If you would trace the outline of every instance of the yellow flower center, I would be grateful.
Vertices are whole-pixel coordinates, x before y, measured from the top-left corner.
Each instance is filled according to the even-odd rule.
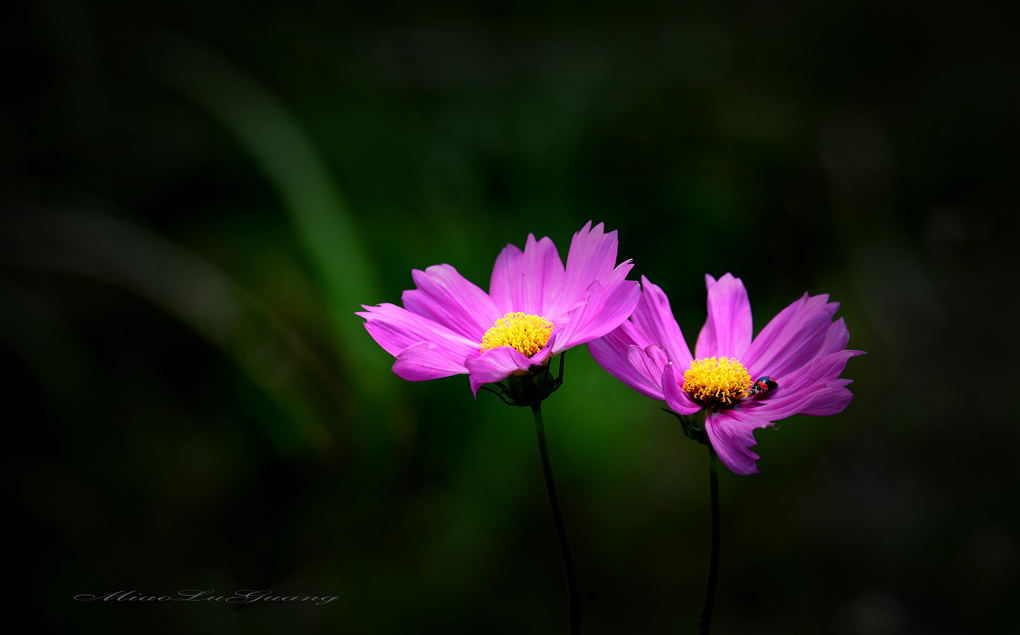
[[[696,402],[713,409],[724,406],[728,406],[748,396],[752,383],[751,377],[741,362],[724,357],[718,358],[713,357],[694,360],[684,375],[683,390]]]
[[[509,346],[530,357],[540,351],[548,341],[552,333],[554,325],[543,317],[516,312],[511,312],[496,321],[495,325],[486,331],[483,337],[481,348],[481,353],[501,346]]]

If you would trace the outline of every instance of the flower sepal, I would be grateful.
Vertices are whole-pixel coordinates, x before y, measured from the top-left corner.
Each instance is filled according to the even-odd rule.
[[[689,438],[699,443],[706,445],[711,445],[705,426],[705,415],[703,410],[689,416],[685,416],[666,408],[660,408],[665,412],[674,416],[680,421],[685,435]]]
[[[495,384],[500,390],[496,391],[484,386],[482,388],[499,396],[502,401],[508,405],[522,407],[529,407],[542,401],[548,397],[563,384],[563,369],[565,352],[559,354],[560,361],[559,365],[558,376],[554,377],[550,371],[550,360],[543,364],[533,366],[529,372],[518,371],[522,374],[512,374],[502,381]]]

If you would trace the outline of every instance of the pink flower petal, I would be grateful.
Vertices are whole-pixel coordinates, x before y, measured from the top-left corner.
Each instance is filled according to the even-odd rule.
[[[587,303],[569,315],[569,326],[556,336],[553,345],[553,352],[557,353],[573,346],[589,342],[608,333],[623,323],[632,312],[640,299],[640,285],[635,281],[622,280],[606,290],[597,281],[592,283],[592,293],[589,297]]]
[[[790,375],[811,361],[826,344],[826,339],[832,325],[832,318],[838,307],[839,303],[827,303],[828,295],[809,297],[806,293],[802,298],[791,304],[770,321],[750,346],[743,358],[745,365],[753,376],[768,375],[776,377]],[[828,346],[836,344],[843,335],[838,326]]]
[[[834,414],[843,410],[853,397],[851,392],[842,387],[852,381],[838,378],[850,358],[862,354],[861,351],[848,350],[819,356],[791,379],[785,387],[782,382],[777,390],[766,399],[753,402],[759,408],[755,413],[773,422],[797,414],[819,415],[819,413]]]
[[[801,364],[787,374],[772,374],[780,385],[767,399],[755,402],[762,408],[756,413],[773,421],[804,412],[814,404],[819,391],[838,378],[845,368],[847,360],[864,352],[845,349],[849,335],[842,318],[829,324],[827,332],[813,359],[806,363],[802,363],[809,351],[802,351],[797,362]],[[837,391],[838,399],[848,402],[844,393]]]
[[[449,264],[429,266],[425,271],[413,270],[412,277],[417,289],[403,292],[402,299],[405,309],[428,318],[468,338],[480,343],[486,330],[495,324],[496,320],[503,315],[485,292],[464,278]]]
[[[841,317],[830,325],[826,334],[824,342],[819,353],[824,355],[846,350],[849,340],[849,333],[843,318]]]
[[[797,414],[811,402],[814,393],[829,382],[836,379],[841,374],[850,358],[859,354],[859,351],[841,351],[833,354],[816,357],[813,361],[787,376],[774,377],[780,386],[765,399],[754,401],[768,410],[767,418],[773,421]]]
[[[463,363],[463,358],[459,361],[450,358],[449,353],[433,342],[420,342],[404,349],[398,356],[392,367],[393,372],[403,379],[411,381],[422,381],[446,377],[457,374],[463,374],[469,372]]]
[[[668,359],[664,349],[656,345],[650,345],[644,348],[632,345],[628,350],[628,366],[641,378],[644,390],[638,390],[646,395],[659,400],[665,400],[661,385],[663,372],[668,363]]]
[[[648,344],[636,339],[630,322],[625,322],[612,332],[588,343],[588,348],[596,362],[614,377],[644,395],[661,401],[665,399],[660,385],[662,372],[661,368],[656,376],[647,374],[648,365],[643,361],[638,365],[631,359],[631,349],[635,349],[645,354],[645,348]]]
[[[842,412],[853,398],[853,394],[844,387],[852,381],[843,379],[831,382],[816,392],[810,404],[802,410],[801,414],[813,416],[826,416]]]
[[[500,347],[486,351],[476,358],[468,359],[465,364],[470,374],[471,389],[475,396],[484,384],[499,382],[518,370],[528,371],[536,362],[522,353],[510,347]]]
[[[490,281],[490,294],[501,316],[509,312],[521,312],[544,317],[555,322],[556,301],[562,291],[564,274],[564,267],[557,250],[551,239],[546,236],[537,242],[533,234],[529,234],[524,251],[511,244],[507,245],[497,258]]]
[[[669,365],[668,357],[664,349],[660,346],[654,344],[643,348],[636,346],[632,346],[628,351],[628,359],[633,367],[656,383],[661,382],[661,378],[667,365]]]
[[[790,388],[780,383],[780,387],[763,399],[750,399],[737,404],[734,409],[751,412],[756,416],[772,421],[777,421],[799,413],[812,401],[813,395],[817,388],[812,386],[797,388]]]
[[[829,325],[823,342],[811,361],[796,368],[784,379],[788,386],[798,389],[815,384],[819,384],[836,378],[841,374],[849,358],[865,353],[861,351],[846,350],[849,336],[842,318]]]
[[[844,386],[852,380],[834,380],[830,382],[810,385],[786,395],[781,395],[758,402],[749,402],[738,405],[737,409],[752,409],[755,415],[775,422],[797,414],[817,416],[821,414],[834,414],[843,410],[850,402],[852,395]]]
[[[616,262],[618,244],[616,231],[605,233],[602,222],[592,229],[590,220],[583,228],[574,235],[569,251],[563,282],[562,294],[558,297],[556,305],[557,312],[565,313],[571,310],[577,302],[587,296],[593,282],[598,281],[602,282],[613,272]]]
[[[702,407],[691,399],[682,389],[684,369],[679,367],[675,364],[670,364],[665,367],[662,378],[663,391],[667,405],[676,412],[683,415],[691,415],[700,411]]]
[[[714,356],[741,359],[750,344],[753,333],[751,310],[746,290],[741,280],[727,273],[717,281],[710,275],[706,275],[706,285],[708,292],[708,317],[696,343],[696,358],[701,359]]]
[[[736,474],[747,475],[759,473],[755,461],[760,457],[749,449],[757,444],[752,431],[770,425],[770,421],[751,414],[748,410],[736,409],[726,409],[716,412],[710,412],[706,419],[706,429],[711,442],[722,463]]]
[[[646,343],[654,343],[663,346],[667,352],[671,361],[678,363],[682,368],[688,368],[693,360],[688,346],[671,310],[667,296],[661,289],[642,275],[641,282],[642,291],[641,298],[630,319],[636,329],[647,337]]]
[[[633,265],[632,261],[628,259],[615,266],[607,275],[601,275],[596,279],[607,289],[614,289],[617,285],[626,284],[639,286],[636,281],[625,281],[626,277],[632,269]],[[608,261],[607,262],[613,263],[616,261]],[[610,233],[615,235],[615,231]]]
[[[586,320],[585,312],[589,313],[586,319],[591,319],[603,301],[604,291],[600,283],[596,281],[591,286],[583,301],[579,302],[576,306],[559,325],[556,325],[550,339],[550,343],[554,351],[559,352],[570,347],[570,343],[580,338],[575,336]]]
[[[849,350],[845,350],[818,357],[810,364],[807,376],[809,383],[818,384],[834,380],[843,372],[848,361],[853,357],[863,354],[863,351]]]
[[[433,342],[441,348],[448,359],[458,359],[462,360],[479,352],[481,345],[427,318],[392,304],[386,303],[378,306],[362,306],[367,310],[356,314],[366,320],[365,327],[375,340],[391,355],[396,356],[409,346],[422,342]]]

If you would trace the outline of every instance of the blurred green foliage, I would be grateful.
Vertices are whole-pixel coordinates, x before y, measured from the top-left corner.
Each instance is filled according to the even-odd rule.
[[[529,415],[483,393],[473,400],[464,376],[413,385],[397,378],[354,314],[360,304],[398,302],[413,269],[446,262],[484,288],[501,247],[548,234],[565,256],[571,235],[590,219],[619,231],[620,253],[669,294],[680,325],[692,343],[705,315],[704,274],[735,273],[749,288],[757,328],[806,291],[840,300],[854,347],[870,353],[848,364],[856,399],[842,415],[821,419],[795,417],[759,434],[760,476],[722,475],[723,535],[716,632],[873,634],[1009,631],[1020,563],[1016,394],[1017,298],[1018,52],[1015,7],[1003,4],[878,2],[493,4],[333,3],[138,3],[51,0],[0,8],[0,46],[8,63],[0,115],[0,337],[8,452],[4,477],[17,604],[7,620],[35,632],[554,633],[566,630],[565,593]],[[578,570],[585,633],[695,632],[708,556],[707,458],[658,405],[611,379],[581,347],[568,353],[566,382],[544,407],[551,455]],[[129,590],[164,596],[185,589],[272,589],[280,595],[338,595],[327,606],[75,602],[74,595]]]

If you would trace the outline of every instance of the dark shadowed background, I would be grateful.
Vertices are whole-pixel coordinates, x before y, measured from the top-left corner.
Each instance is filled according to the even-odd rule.
[[[447,262],[485,289],[499,249],[548,234],[565,257],[571,235],[590,219],[619,231],[620,254],[666,291],[690,343],[705,319],[704,273],[739,275],[748,287],[757,329],[805,291],[839,300],[855,347],[870,353],[848,363],[855,399],[840,416],[792,418],[758,433],[761,475],[722,474],[722,558],[715,633],[1009,633],[1020,571],[1017,386],[1020,84],[1016,5],[905,1],[719,3],[605,2],[553,8],[542,2],[467,3],[219,2],[140,3],[49,0],[0,8],[4,74],[0,118],[0,366],[3,385],[8,603],[3,619],[35,633],[565,633],[565,591],[529,413],[470,393],[466,376],[415,384],[400,380],[354,314],[359,305],[398,301],[414,269]],[[694,633],[708,561],[707,452],[684,437],[676,420],[599,369],[583,346],[567,354],[566,382],[544,407],[551,456],[577,566],[585,633]],[[127,591],[162,597],[186,589],[271,590],[278,595],[338,596],[329,604],[79,602],[74,596]]]

